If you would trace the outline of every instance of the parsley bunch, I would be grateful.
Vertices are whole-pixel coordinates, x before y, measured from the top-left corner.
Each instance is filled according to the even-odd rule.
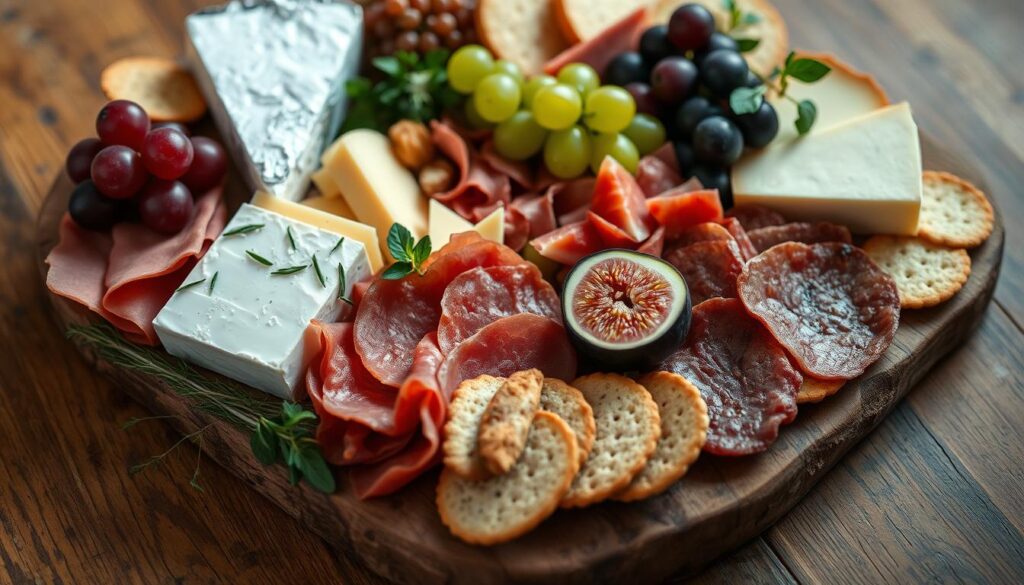
[[[383,75],[377,83],[363,77],[346,82],[346,91],[351,100],[351,104],[342,131],[347,131],[360,128],[369,128],[384,132],[397,121],[407,119],[423,122],[439,118],[444,109],[456,105],[460,97],[448,85],[445,65],[449,55],[448,50],[438,49],[429,52],[422,56],[416,53],[400,51],[390,56],[376,57],[372,62],[374,68]]]

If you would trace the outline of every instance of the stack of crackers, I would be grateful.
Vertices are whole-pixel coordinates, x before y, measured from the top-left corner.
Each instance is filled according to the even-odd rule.
[[[583,507],[609,499],[632,501],[658,494],[682,477],[699,455],[705,441],[709,422],[706,406],[697,388],[683,377],[665,371],[649,374],[636,381],[618,374],[593,374],[579,378],[570,384],[546,377],[536,369],[519,372],[505,378],[484,375],[461,383],[452,398],[449,420],[445,427],[444,464],[436,499],[442,522],[458,537],[473,544],[491,545],[511,540],[531,530],[560,507]]]

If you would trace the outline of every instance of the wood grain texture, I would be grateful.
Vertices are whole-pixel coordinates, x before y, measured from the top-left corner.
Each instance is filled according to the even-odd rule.
[[[248,434],[194,411],[187,402],[156,378],[115,368],[86,354],[99,368],[120,382],[125,391],[186,434],[202,429],[203,445],[212,457],[340,549],[351,548],[375,571],[395,581],[425,583],[532,582],[615,583],[635,577],[644,581],[662,579],[678,571],[697,571],[721,554],[758,535],[790,509],[847,450],[874,428],[931,366],[970,334],[988,305],[999,273],[1004,237],[1000,217],[989,241],[972,251],[973,275],[958,295],[941,306],[924,311],[907,311],[902,315],[900,327],[889,351],[864,376],[848,383],[838,395],[821,404],[803,408],[796,422],[786,427],[770,450],[756,457],[728,458],[702,457],[683,480],[658,497],[631,504],[610,503],[581,510],[561,511],[534,531],[510,543],[489,548],[467,545],[452,537],[439,521],[434,504],[436,473],[430,473],[392,497],[360,502],[344,480],[337,494],[326,496],[306,487],[290,487],[281,468],[260,466],[249,452]],[[37,228],[41,274],[46,274],[42,261],[56,242],[57,227],[72,185],[64,176],[58,179],[41,210]],[[924,136],[921,151],[927,164],[950,171],[985,185],[974,169]],[[59,322],[84,323],[83,310],[58,297],[51,297]],[[997,568],[995,575],[1011,574]]]
[[[333,550],[217,465],[202,460],[199,494],[187,486],[196,462],[195,447],[185,444],[163,466],[129,477],[127,467],[169,447],[179,436],[159,420],[121,431],[121,422],[147,412],[84,364],[53,326],[34,262],[25,251],[33,247],[32,222],[69,146],[90,133],[95,113],[104,101],[97,84],[103,65],[122,56],[179,53],[182,16],[205,2],[141,0],[0,0],[0,244],[5,266],[0,271],[0,475],[0,582],[249,583],[378,583],[350,552]],[[1022,409],[1024,251],[1019,230],[1011,229],[996,297],[1000,310],[990,310],[970,343],[954,352],[912,391],[904,405],[921,423],[910,425],[907,417],[891,417],[837,466],[786,519],[736,553],[718,561],[697,579],[701,582],[791,582],[797,572],[802,582],[884,581],[881,573],[860,570],[896,544],[933,557],[963,558],[958,576],[985,573],[970,563],[983,557],[982,544],[943,539],[949,528],[930,513],[903,514],[902,504],[937,487],[908,474],[897,463],[915,454],[889,445],[887,429],[897,429],[921,445],[940,445],[949,458],[928,458],[927,463],[971,478],[1018,532],[1000,534],[1001,551],[1021,540],[1024,485],[1020,480]],[[1018,67],[1024,4],[1015,0],[900,0],[775,0],[788,22],[794,46],[831,51],[876,75],[894,98],[910,98],[920,127],[963,156],[977,160],[1008,225],[1021,225],[1020,186],[1024,181],[1024,68]],[[914,562],[887,565],[888,580],[902,583],[924,574]],[[946,490],[936,499],[946,508],[970,504],[962,490]],[[849,488],[869,481],[880,487],[868,500],[848,496]],[[948,573],[935,572],[928,580],[954,580]],[[859,514],[869,504],[877,511],[869,517]],[[828,489],[834,497],[815,497]],[[899,516],[897,528],[886,518]]]

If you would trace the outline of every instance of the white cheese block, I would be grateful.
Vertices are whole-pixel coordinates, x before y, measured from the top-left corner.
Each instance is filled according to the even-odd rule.
[[[789,143],[769,148],[741,160],[732,169],[732,186],[735,204],[763,204],[794,220],[823,220],[844,224],[857,233],[916,234],[921,197],[921,158],[917,128],[906,102],[881,109],[823,131],[814,133]]]
[[[332,252],[339,239],[336,234],[245,203],[226,228],[225,233],[247,225],[262,224],[262,228],[247,234],[219,237],[183,282],[189,283],[205,278],[201,284],[176,292],[156,317],[154,324],[158,336],[169,353],[284,399],[294,399],[302,395],[301,382],[310,358],[306,331],[311,320],[333,321],[350,306],[339,299],[339,263],[345,271],[345,296],[351,294],[352,285],[371,274],[364,244],[346,237],[343,244]],[[308,264],[306,269],[290,275],[272,275],[273,270]],[[310,261],[315,254],[326,284],[321,284]],[[250,257],[246,251],[252,251],[274,264],[269,268]],[[295,245],[293,249],[288,236],[289,227]],[[212,292],[209,286],[215,274],[216,280]]]
[[[504,237],[504,207],[498,207],[479,222],[475,224],[465,219],[443,204],[432,199],[429,205],[429,234],[432,246],[436,249],[448,243],[452,235],[468,231],[475,231],[483,237],[498,243],[503,243]]]

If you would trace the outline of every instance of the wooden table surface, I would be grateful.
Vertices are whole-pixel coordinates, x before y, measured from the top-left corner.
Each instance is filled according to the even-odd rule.
[[[96,112],[104,101],[97,82],[104,64],[131,55],[175,55],[181,51],[183,16],[205,2],[194,0],[0,0],[0,333],[0,581],[18,583],[278,583],[379,582],[352,555],[336,551],[186,443],[141,474],[131,475],[128,468],[172,447],[179,439],[161,420],[141,422],[124,431],[123,422],[148,414],[88,367],[56,330],[32,257],[34,216],[70,145],[91,133]],[[798,506],[771,529],[696,577],[696,582],[1024,582],[1024,262],[1024,234],[1015,231],[1024,219],[1024,70],[1020,55],[1024,5],[1020,0],[777,0],[797,48],[832,51],[877,76],[894,100],[910,99],[920,128],[979,162],[1008,229],[1003,271],[993,303],[972,339],[942,362],[866,441],[852,450]],[[198,465],[201,493],[188,485]]]

